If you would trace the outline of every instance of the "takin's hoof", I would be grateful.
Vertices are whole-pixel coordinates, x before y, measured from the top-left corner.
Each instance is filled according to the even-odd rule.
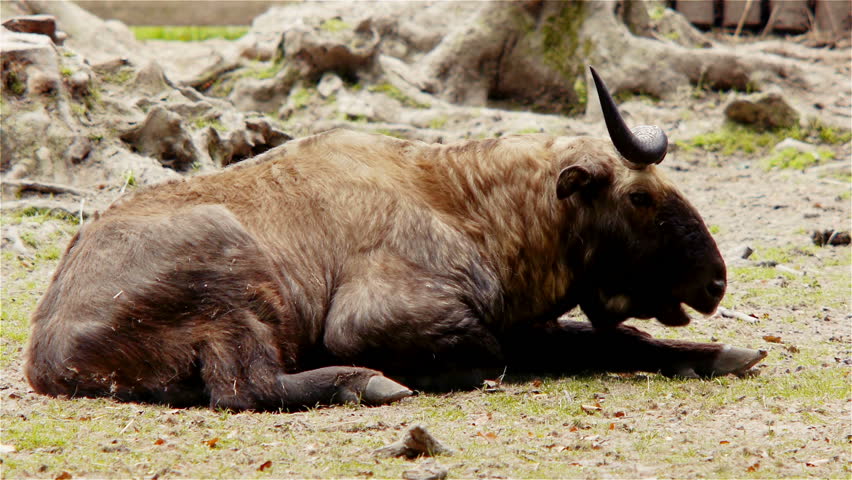
[[[410,389],[381,375],[377,375],[370,378],[361,398],[362,402],[371,405],[379,405],[391,403],[414,394]]]
[[[730,374],[742,377],[752,375],[752,367],[765,358],[768,353],[764,350],[755,350],[725,345],[714,362],[709,376],[720,376]]]
[[[708,364],[679,364],[660,372],[668,377],[693,378],[709,378],[731,374],[741,377],[756,375],[757,371],[751,368],[767,356],[767,352],[763,350],[755,350],[725,345],[714,360]]]

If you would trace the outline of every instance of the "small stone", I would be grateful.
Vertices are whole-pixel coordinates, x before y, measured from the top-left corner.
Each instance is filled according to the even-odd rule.
[[[435,460],[430,458],[426,460],[413,469],[404,471],[403,474],[403,478],[407,480],[442,480],[446,478],[448,473],[448,469],[438,464]]]
[[[27,90],[30,94],[45,95],[51,94],[58,92],[60,84],[60,78],[56,75],[32,68],[28,68],[27,85]]]
[[[405,457],[411,459],[423,456],[430,456],[443,454],[448,455],[452,455],[453,451],[443,445],[428,432],[424,426],[420,425],[414,425],[407,430],[402,439],[398,441],[375,450],[374,455],[378,457]]]
[[[90,78],[89,74],[83,71],[77,71],[70,76],[68,80],[69,85],[73,94],[79,95],[81,96],[86,95],[89,91],[89,86]]]
[[[743,246],[738,247],[736,251],[736,256],[737,258],[748,259],[754,252],[754,251],[750,246],[746,245],[741,245]]]
[[[325,99],[337,91],[343,86],[343,82],[340,77],[332,73],[325,73],[317,86],[318,93]]]
[[[151,109],[142,124],[122,134],[121,140],[131,145],[139,154],[155,158],[164,166],[180,171],[185,171],[197,160],[199,155],[193,143],[190,135],[184,125],[180,116],[167,110],[163,107],[158,105]]]
[[[65,152],[66,157],[74,164],[79,164],[88,157],[92,149],[92,143],[90,139],[84,136],[76,136],[71,144]]]
[[[817,154],[817,146],[791,138],[787,138],[775,145],[775,147],[772,149],[777,152],[783,151],[791,148],[799,152],[812,153]]]

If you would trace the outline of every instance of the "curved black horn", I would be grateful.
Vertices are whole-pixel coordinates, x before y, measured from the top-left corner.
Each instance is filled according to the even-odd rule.
[[[606,125],[611,139],[617,151],[628,161],[639,164],[645,164],[660,163],[664,158],[667,152],[668,140],[666,134],[658,126],[644,125],[635,127],[632,131],[628,128],[618,110],[605,84],[598,75],[594,68],[589,67],[594,80]]]

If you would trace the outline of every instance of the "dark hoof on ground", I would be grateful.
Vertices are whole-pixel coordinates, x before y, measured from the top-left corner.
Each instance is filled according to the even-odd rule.
[[[372,405],[380,405],[394,402],[406,397],[413,395],[412,391],[406,387],[383,376],[377,375],[370,378],[362,396],[362,401],[367,404]]]

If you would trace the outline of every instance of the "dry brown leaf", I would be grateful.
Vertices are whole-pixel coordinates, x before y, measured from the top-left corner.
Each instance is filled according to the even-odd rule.
[[[731,444],[730,443],[730,441],[724,440],[723,440],[718,443],[721,445]]]
[[[615,412],[614,416],[617,418],[624,417],[626,415],[625,412],[621,411],[617,411],[619,412]]]
[[[214,438],[207,440],[206,440],[202,442],[211,448],[214,448],[219,441],[219,437],[214,437]]]
[[[154,445],[163,445],[165,442],[165,440],[161,438],[157,438],[159,439],[155,440]]]
[[[538,388],[543,384],[542,380],[538,379],[534,379],[532,382],[533,387]]]
[[[262,464],[256,469],[259,471],[264,471],[272,466],[272,462],[269,460]]]
[[[749,472],[753,472],[757,471],[760,467],[760,463],[759,462],[754,464],[753,465],[748,467],[747,470]]]
[[[806,466],[811,467],[818,467],[827,464],[831,460],[827,459],[817,459],[819,460],[814,460],[807,462],[806,461]]]
[[[497,434],[490,432],[482,433],[484,432],[478,432],[477,435],[482,437],[489,441],[496,441],[497,438]]]
[[[783,342],[780,336],[768,335],[762,337],[766,342],[773,343],[777,343],[779,344],[784,343]]]
[[[615,423],[610,423],[609,428],[609,430],[614,430],[615,428]]]
[[[54,480],[69,480],[73,477],[72,476],[69,472],[65,471],[64,471],[54,478],[56,479]]]
[[[486,414],[480,415],[475,418],[470,424],[476,426],[485,424],[492,420],[493,416],[491,412],[487,412]]]
[[[591,415],[602,410],[602,407],[599,405],[581,405],[581,409],[586,413]]]
[[[578,427],[574,426],[572,426],[569,430],[570,432],[574,432],[578,431]]]

